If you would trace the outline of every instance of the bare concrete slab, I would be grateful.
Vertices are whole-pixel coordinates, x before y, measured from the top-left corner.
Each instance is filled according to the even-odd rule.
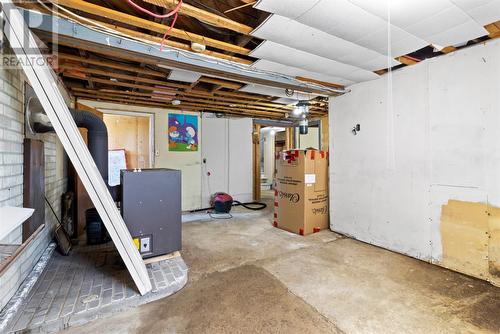
[[[109,333],[337,333],[500,333],[500,290],[486,282],[463,275],[326,231],[304,237],[295,235],[272,227],[272,211],[252,212],[237,211],[234,220],[185,219],[190,222],[183,225],[184,244],[182,254],[190,269],[190,277],[187,287],[171,297],[79,327],[73,327],[63,333],[94,333],[103,328]]]
[[[290,293],[282,283],[260,267],[250,265],[237,267],[223,272],[213,272],[197,283],[189,284],[177,294],[168,298],[162,299],[133,310],[121,313],[111,318],[99,320],[86,326],[70,328],[62,333],[80,334],[105,332],[101,329],[106,328],[106,333],[142,333],[147,334],[170,333],[284,333],[315,333],[319,334],[340,333],[334,325],[299,298]]]

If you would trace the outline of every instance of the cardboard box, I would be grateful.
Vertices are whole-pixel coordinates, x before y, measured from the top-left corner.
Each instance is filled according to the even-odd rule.
[[[291,150],[289,151],[279,152],[276,157],[276,165],[277,173],[276,178],[275,203],[274,226],[295,233],[302,235],[307,235],[329,227],[328,190],[328,157],[326,152],[315,150]]]

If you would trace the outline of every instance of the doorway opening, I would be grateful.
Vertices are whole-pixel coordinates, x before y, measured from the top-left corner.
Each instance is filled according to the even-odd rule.
[[[299,128],[297,122],[291,122],[260,120],[255,120],[253,130],[253,188],[254,200],[259,201],[266,195],[266,199],[272,193],[274,176],[276,171],[275,164],[275,154],[278,152],[293,149],[314,149],[328,151],[328,117],[324,117],[320,119],[309,121],[308,134],[300,134]]]
[[[119,184],[120,170],[125,169],[146,169],[154,167],[154,114],[103,110],[103,119],[108,130],[109,168],[109,181],[110,185],[115,185]]]

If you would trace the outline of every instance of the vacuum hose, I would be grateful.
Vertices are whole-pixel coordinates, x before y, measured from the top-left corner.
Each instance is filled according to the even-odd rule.
[[[233,206],[241,206],[249,210],[251,210],[256,211],[265,209],[268,205],[266,203],[258,202],[248,202],[244,203],[237,201],[233,201],[232,207]],[[201,209],[191,210],[190,213],[194,213],[204,211],[211,210],[215,209],[215,205],[211,207],[203,208]]]
[[[252,202],[242,203],[238,201],[234,201],[233,204],[233,206],[241,206],[249,210],[255,210],[253,211],[261,210],[265,209],[267,206],[267,204],[260,202]]]

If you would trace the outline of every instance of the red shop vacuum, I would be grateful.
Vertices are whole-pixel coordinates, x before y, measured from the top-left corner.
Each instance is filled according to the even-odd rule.
[[[266,208],[268,206],[264,203],[258,202],[250,202],[244,203],[234,200],[232,196],[226,193],[222,192],[217,192],[211,196],[210,203],[211,207],[190,211],[193,212],[208,211],[208,212],[212,218],[232,218],[230,212],[233,206],[242,206],[249,210],[261,210]],[[225,217],[221,216],[212,216],[212,214],[221,215],[226,215]]]
[[[232,196],[226,193],[220,192],[213,194],[210,201],[211,208],[212,207],[214,212],[218,214],[227,213],[225,214],[230,213],[231,210],[234,202]]]

